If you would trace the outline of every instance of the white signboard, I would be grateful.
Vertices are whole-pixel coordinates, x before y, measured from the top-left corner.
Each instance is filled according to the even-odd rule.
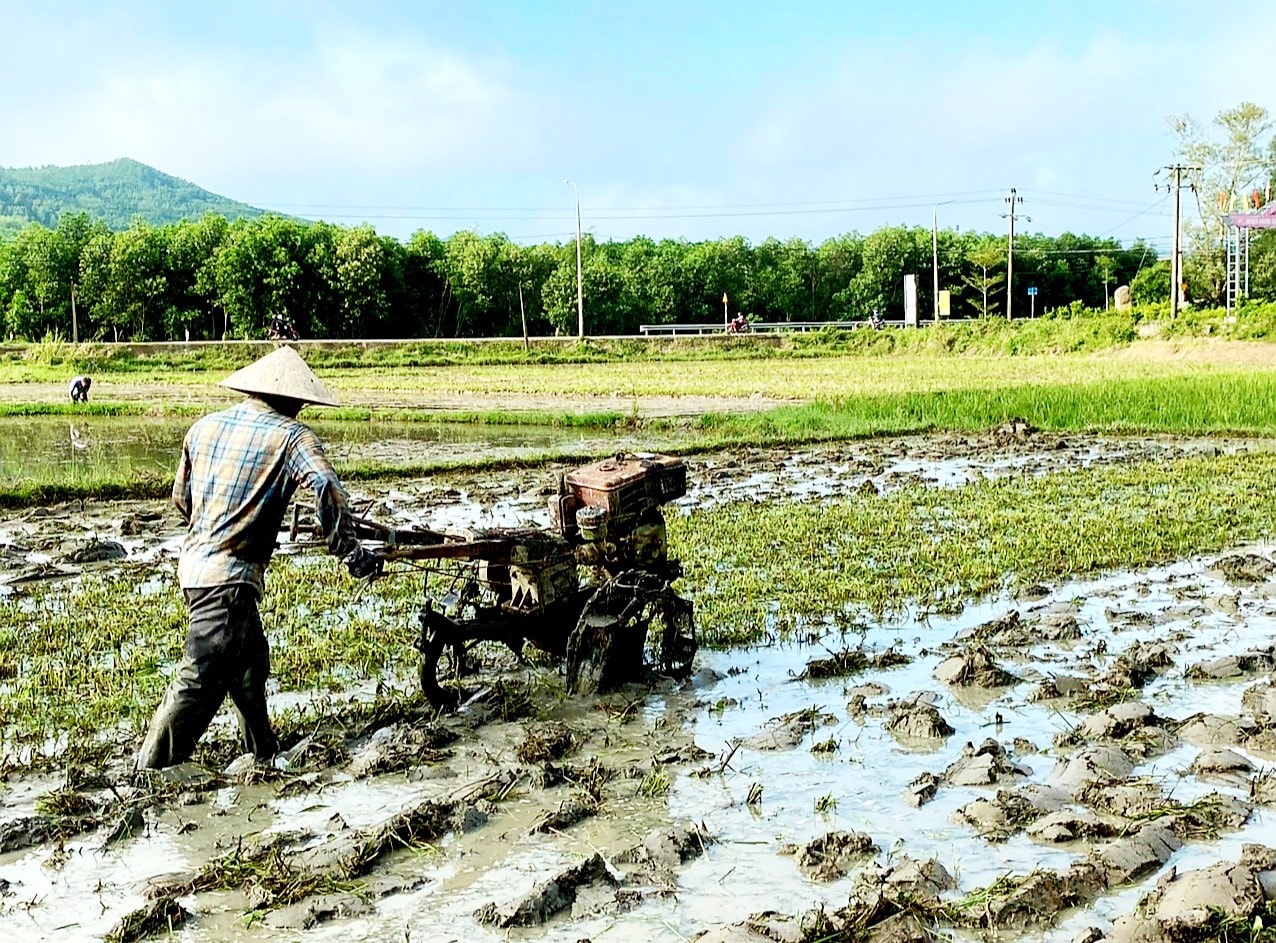
[[[918,307],[917,280],[915,274],[905,274],[904,279],[904,321],[906,327],[918,327]]]

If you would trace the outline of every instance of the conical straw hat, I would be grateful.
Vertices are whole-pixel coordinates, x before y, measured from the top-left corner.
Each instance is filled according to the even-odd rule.
[[[283,397],[319,405],[338,406],[334,395],[313,372],[293,348],[286,346],[281,346],[269,354],[233,373],[218,385],[245,393]]]

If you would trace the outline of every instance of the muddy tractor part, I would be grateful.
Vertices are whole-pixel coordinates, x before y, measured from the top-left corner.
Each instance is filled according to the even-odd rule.
[[[387,560],[433,561],[419,620],[420,678],[425,697],[439,709],[454,708],[459,701],[459,681],[478,670],[476,646],[492,642],[504,643],[521,661],[526,644],[566,660],[567,687],[572,694],[597,694],[637,680],[649,669],[676,676],[688,674],[697,648],[693,604],[676,593],[671,584],[683,574],[678,560],[669,559],[663,505],[686,494],[686,465],[674,456],[621,454],[577,469],[558,479],[558,493],[549,500],[551,525],[547,530],[523,528],[485,530],[458,535],[378,529],[368,535],[381,542],[380,554]]]

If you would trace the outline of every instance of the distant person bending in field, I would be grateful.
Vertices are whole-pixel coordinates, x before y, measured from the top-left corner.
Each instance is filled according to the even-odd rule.
[[[89,391],[92,382],[90,377],[80,375],[73,378],[69,384],[69,392],[71,403],[81,402],[88,403]]]

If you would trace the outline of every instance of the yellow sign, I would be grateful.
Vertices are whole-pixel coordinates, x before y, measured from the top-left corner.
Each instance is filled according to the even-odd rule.
[[[941,317],[946,317],[950,316],[951,304],[951,294],[950,290],[941,290],[939,293],[939,313]]]

